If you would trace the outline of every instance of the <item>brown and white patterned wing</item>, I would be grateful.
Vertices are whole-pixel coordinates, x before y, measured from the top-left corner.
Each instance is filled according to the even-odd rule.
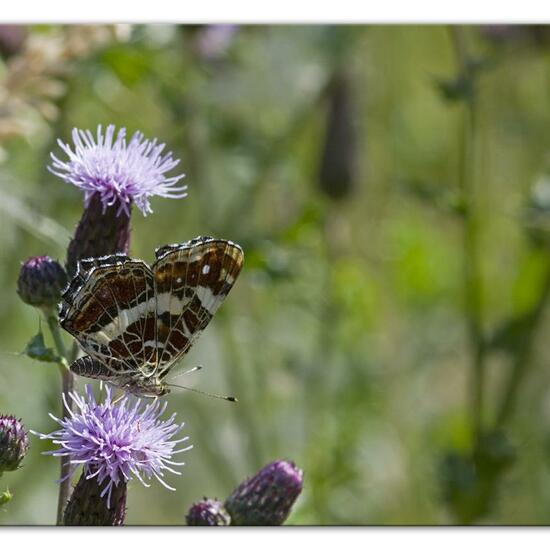
[[[156,322],[155,318],[156,304],[152,271],[144,262],[119,254],[80,262],[79,271],[64,294],[60,314],[60,325],[75,337],[85,351],[105,365],[113,374],[113,378],[136,374],[154,370],[157,361],[156,352]]]
[[[237,245],[229,241],[207,237],[199,237],[188,242],[177,245],[169,245],[156,250],[157,259],[152,268],[157,299],[157,327],[158,365],[160,374],[187,352],[193,343],[205,328],[233,286],[243,264],[244,258],[242,249]]]

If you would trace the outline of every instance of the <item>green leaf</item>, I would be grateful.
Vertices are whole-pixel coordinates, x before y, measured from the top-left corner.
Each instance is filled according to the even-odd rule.
[[[23,353],[24,354],[33,359],[40,361],[60,363],[62,359],[55,353],[53,349],[45,346],[43,333],[41,331],[29,341]]]
[[[147,75],[155,65],[155,56],[153,51],[142,47],[129,49],[123,45],[119,46],[114,46],[106,50],[101,57],[102,62],[112,70],[124,85],[129,86],[135,85]]]
[[[0,506],[7,503],[8,502],[13,498],[13,496],[9,490],[10,489],[6,489],[6,491],[2,493],[0,493]]]
[[[461,101],[470,101],[474,98],[477,81],[478,76],[489,69],[493,68],[493,63],[486,59],[479,59],[475,60],[470,60],[467,65],[459,75],[451,79],[434,78],[434,85],[444,99],[450,102]]]
[[[529,312],[507,320],[497,327],[488,342],[491,348],[513,354],[523,345],[528,334],[532,328],[533,320],[533,312]]]
[[[461,75],[455,79],[435,79],[434,83],[439,92],[446,101],[470,101],[474,95],[474,79]]]

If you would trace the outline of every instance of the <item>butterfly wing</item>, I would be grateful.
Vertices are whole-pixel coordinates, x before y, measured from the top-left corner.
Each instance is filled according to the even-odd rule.
[[[60,325],[75,337],[92,359],[84,358],[74,363],[74,371],[86,376],[110,380],[121,385],[127,384],[130,379],[143,382],[154,375],[161,377],[191,346],[204,329],[231,289],[242,267],[244,258],[242,249],[232,242],[208,237],[200,237],[182,244],[165,246],[156,250],[157,260],[150,269],[144,262],[119,254],[81,261],[77,273],[64,293],[60,314]]]
[[[148,367],[152,372],[156,363],[156,326],[155,319],[156,303],[152,271],[144,262],[131,259],[123,254],[118,254],[100,258],[81,261],[76,275],[64,294],[60,314],[60,325],[75,337],[86,352],[99,361],[111,372],[113,378],[143,374],[147,374]]]
[[[177,245],[169,245],[156,250],[157,259],[152,268],[157,299],[157,349],[159,376],[165,374],[171,366],[188,351],[194,342],[205,328],[233,286],[242,268],[244,257],[242,249],[237,245],[229,241],[207,237],[199,237],[188,242]]]

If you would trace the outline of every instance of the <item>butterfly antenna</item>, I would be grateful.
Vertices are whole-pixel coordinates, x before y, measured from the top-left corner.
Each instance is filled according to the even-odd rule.
[[[204,367],[201,365],[197,365],[197,366],[177,374],[171,379],[173,380],[182,376],[201,370]]]
[[[189,387],[167,383],[166,386],[174,387],[183,389],[197,393],[202,394],[207,396],[232,402],[238,402],[237,398],[232,396],[226,396],[212,393],[204,391]]]

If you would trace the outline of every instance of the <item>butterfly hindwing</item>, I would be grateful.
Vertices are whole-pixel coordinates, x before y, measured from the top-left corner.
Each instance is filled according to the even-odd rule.
[[[229,241],[202,237],[184,244],[167,246],[157,250],[157,260],[152,267],[154,276],[157,301],[157,330],[159,365],[161,371],[167,368],[188,351],[192,344],[206,327],[232,287],[241,269],[243,262],[242,248]]]

